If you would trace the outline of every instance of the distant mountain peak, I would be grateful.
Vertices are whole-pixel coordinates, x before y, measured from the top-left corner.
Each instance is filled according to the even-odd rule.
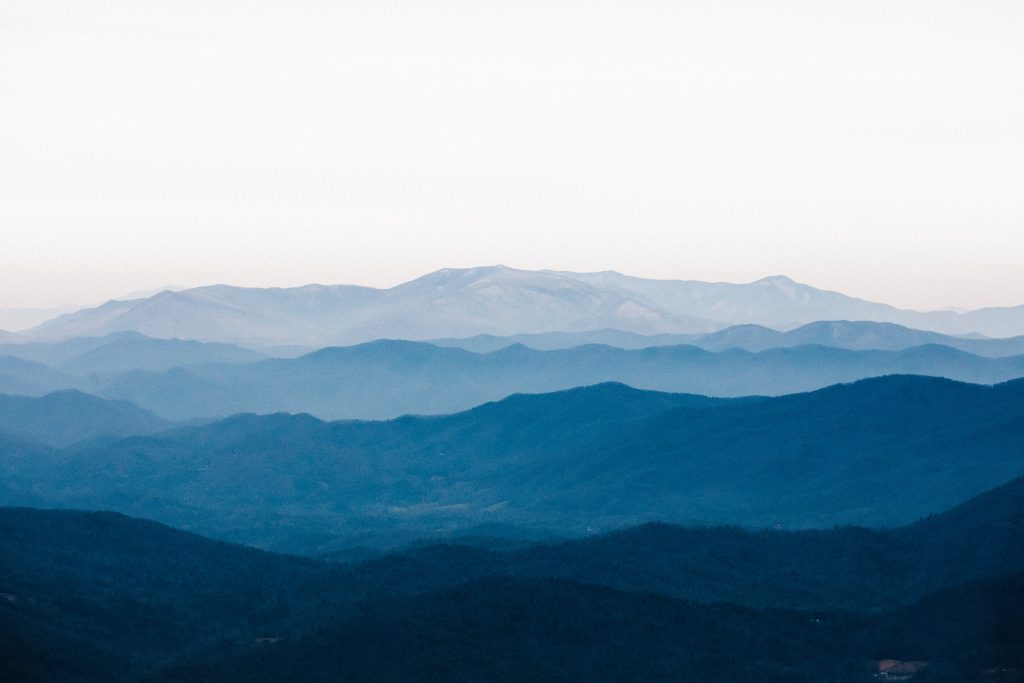
[[[772,275],[759,279],[752,284],[792,285],[801,285],[798,283],[787,276],[783,275]]]
[[[637,334],[684,334],[707,333],[745,322],[782,330],[821,320],[871,320],[949,334],[979,332],[992,336],[1024,335],[1024,307],[980,310],[967,313],[907,311],[799,283],[784,275],[774,275],[746,284],[647,279],[625,275],[612,270],[589,273],[519,269],[499,264],[469,268],[445,268],[387,289],[343,285],[261,289],[219,285],[158,294],[146,299],[115,301],[55,318],[25,333],[27,340],[51,340],[82,336],[101,336],[117,330],[133,330],[154,338],[179,338],[244,344],[322,346],[358,343],[380,338],[421,339],[579,331],[611,328]]]

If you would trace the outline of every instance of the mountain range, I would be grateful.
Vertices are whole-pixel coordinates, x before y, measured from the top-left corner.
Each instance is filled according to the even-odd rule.
[[[0,346],[0,393],[40,396],[66,388],[133,403],[168,420],[222,417],[240,412],[306,412],[325,419],[384,419],[406,414],[438,414],[456,412],[518,392],[541,393],[614,380],[639,388],[720,396],[773,395],[811,390],[836,383],[889,374],[917,374],[990,384],[1024,376],[1024,355],[1002,356],[1017,349],[1020,339],[987,340],[944,337],[879,323],[815,323],[786,334],[750,326],[730,328],[683,345],[626,349],[594,344],[540,351],[516,343],[483,353],[429,343],[387,340],[348,347],[327,348],[298,357],[271,358],[251,349],[219,343],[153,339],[134,333]],[[952,347],[957,343],[993,355],[985,358]],[[608,331],[600,336],[628,342],[627,333]],[[928,340],[944,343],[905,348],[901,345]],[[821,341],[830,345],[788,346],[806,341]],[[862,347],[895,347],[899,350],[876,350]],[[295,349],[278,349],[277,354],[294,353]],[[736,346],[762,349],[749,352]],[[565,340],[564,332],[551,338]]]
[[[704,334],[671,334],[643,335],[611,329],[595,330],[575,333],[555,332],[503,336],[481,335],[465,338],[452,338],[429,340],[435,345],[461,348],[480,353],[492,352],[518,343],[538,350],[555,350],[590,344],[597,344],[628,349],[638,349],[660,346],[689,345],[712,351],[719,351],[733,348],[752,351],[813,345],[854,350],[901,350],[926,345],[940,345],[987,357],[1000,357],[1024,354],[1024,336],[999,339],[954,336],[913,329],[891,323],[834,320],[813,322],[788,331],[780,331],[753,324],[735,325],[716,332]]]
[[[574,541],[540,544],[505,553],[458,545],[422,546],[351,565],[267,553],[210,540],[147,521],[110,513],[0,508],[0,667],[18,681],[427,680],[624,680],[642,676],[658,680],[872,681],[886,673],[942,682],[1013,681],[1024,669],[1024,622],[1018,608],[1024,592],[1024,480],[1015,480],[953,509],[905,527],[885,531],[851,528],[794,532],[648,525]]]
[[[318,347],[393,338],[420,340],[436,338],[588,331],[609,328],[640,334],[712,332],[735,324],[756,324],[783,330],[820,320],[863,320],[895,323],[913,328],[958,335],[977,333],[994,337],[1024,335],[1024,306],[981,309],[964,313],[949,311],[922,312],[903,310],[815,288],[778,276],[743,284],[635,278],[613,272],[589,273],[520,270],[496,266],[438,271],[388,289],[346,285],[259,289],[218,285],[161,293],[141,299],[118,300],[54,318],[21,334],[28,340],[46,341],[132,330],[155,338],[175,338],[254,345],[298,345]]]
[[[612,381],[644,389],[732,397],[757,394],[776,395],[812,390],[837,383],[890,374],[917,374],[988,384],[1024,377],[1024,356],[983,358],[943,346],[927,346],[895,351],[854,351],[825,347],[778,348],[754,353],[733,349],[714,353],[690,346],[663,347],[629,350],[594,345],[542,352],[515,345],[485,355],[418,342],[381,341],[349,347],[328,348],[294,359],[272,359],[246,364],[203,364],[156,373],[139,371],[72,385],[108,398],[130,401],[165,418],[175,420],[229,415],[235,413],[307,412],[325,419],[385,419],[407,414],[439,414],[455,412],[516,393],[541,393]]]
[[[2,503],[119,510],[221,538],[267,547],[315,552],[510,526],[536,535],[575,534],[650,521],[729,523],[757,526],[816,527],[844,524],[894,525],[910,522],[1024,474],[1024,381],[986,387],[924,377],[892,376],[775,398],[722,399],[641,391],[613,383],[544,395],[519,395],[450,416],[371,422],[324,422],[307,415],[241,415],[213,423],[54,451],[5,455]]]
[[[0,507],[0,571],[0,680],[165,683],[236,680],[569,681],[583,680],[1024,682],[1024,306],[970,311],[908,311],[802,285],[780,275],[744,284],[639,279],[612,272],[527,271],[499,266],[439,271],[388,289],[343,285],[263,289],[217,286],[138,293],[0,334]]]

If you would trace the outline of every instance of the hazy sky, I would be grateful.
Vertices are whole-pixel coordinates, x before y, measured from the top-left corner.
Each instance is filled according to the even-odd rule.
[[[643,276],[745,281],[776,273],[859,296],[918,308],[1024,304],[1024,2],[973,0],[809,2],[533,0],[196,1],[4,0],[0,5],[0,307],[86,303],[165,284],[295,285],[311,282],[389,285],[440,267],[502,263],[520,267],[620,271]]]

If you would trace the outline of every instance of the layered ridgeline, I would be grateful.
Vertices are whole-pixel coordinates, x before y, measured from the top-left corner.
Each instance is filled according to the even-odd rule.
[[[592,344],[631,349],[665,346],[691,345],[711,351],[734,349],[753,351],[814,345],[854,350],[902,350],[925,345],[941,345],[986,357],[1024,356],[1024,336],[1001,339],[955,336],[913,329],[891,323],[835,320],[813,322],[788,331],[780,331],[753,324],[736,325],[707,334],[661,334],[645,335],[611,328],[573,332],[562,331],[501,336],[491,335],[427,340],[438,346],[455,347],[481,353],[496,351],[517,344],[540,350],[552,350]],[[273,346],[254,349],[230,344],[154,338],[135,332],[115,332],[102,336],[75,337],[56,341],[28,341],[20,337],[0,338],[0,357],[9,356],[38,363],[74,375],[108,375],[134,370],[160,370],[207,363],[244,363],[271,357],[297,357],[316,349],[302,346]]]
[[[813,345],[855,350],[902,350],[925,345],[940,345],[987,357],[1004,357],[1024,354],[1024,336],[998,339],[956,336],[914,329],[895,324],[866,321],[829,320],[810,323],[791,330],[781,331],[754,324],[735,325],[715,332],[703,334],[668,334],[644,335],[613,329],[594,330],[579,332],[552,332],[503,336],[485,335],[463,338],[430,339],[433,344],[479,352],[492,352],[517,344],[540,350],[564,349],[587,344],[598,344],[629,349],[640,349],[655,346],[689,345],[711,351],[734,349],[753,351]]]
[[[84,441],[104,437],[112,438],[159,432],[170,428],[173,424],[128,402],[106,400],[71,389],[52,393],[38,398],[33,397],[0,395],[0,433],[53,446],[65,446]]]
[[[134,332],[117,332],[106,335],[91,337],[78,337],[52,342],[38,342],[0,343],[0,357],[13,357],[43,365],[67,374],[81,376],[112,375],[135,370],[159,371],[184,366],[206,363],[240,363],[257,361],[266,358],[268,354],[233,345],[177,339],[156,339]],[[279,355],[290,355],[285,348]]]
[[[442,270],[389,289],[315,285],[286,289],[251,289],[221,285],[161,293],[145,298],[117,301],[61,316],[21,334],[29,340],[61,339],[133,330],[153,337],[266,345],[293,344],[317,347],[364,342],[382,338],[423,339],[564,331],[573,332],[609,328],[642,334],[711,332],[736,324],[758,324],[777,329],[788,329],[817,320],[872,320],[951,334],[982,334],[999,338],[1024,334],[1024,307],[982,309],[965,313],[908,311],[798,284],[784,277],[773,277],[746,284],[637,279],[612,272],[582,273],[518,270],[499,266]]]
[[[238,346],[173,339],[155,339],[134,333],[115,333],[101,337],[82,337],[53,342],[31,342],[0,344],[0,393],[38,395],[64,389],[77,389],[93,393],[107,381],[133,371],[160,371],[206,363],[245,363],[267,358],[266,354]],[[288,349],[276,349],[274,355],[299,355]]]
[[[942,346],[927,346],[898,351],[854,351],[824,347],[804,347],[753,352],[737,350],[711,352],[688,346],[627,350],[601,346],[585,346],[562,350],[539,351],[516,345],[486,355],[414,342],[382,341],[351,347],[328,348],[296,359],[271,359],[255,363],[203,365],[157,373],[134,372],[97,382],[93,391],[105,397],[128,400],[171,420],[239,413],[306,412],[325,419],[385,419],[407,414],[441,414],[459,411],[516,393],[543,393],[606,382],[618,382],[642,389],[718,396],[777,395],[813,390],[838,383],[892,374],[912,374],[942,377],[974,383],[991,384],[1024,377],[1024,356],[986,359]]]
[[[274,358],[251,363],[208,363],[157,371],[135,371],[112,375],[73,375],[22,359],[0,359],[0,393],[37,395],[70,387],[112,399],[129,401],[164,418],[174,420],[223,416],[239,413],[306,412],[324,419],[385,419],[407,414],[444,414],[463,410],[516,393],[543,393],[606,382],[620,382],[642,389],[718,396],[777,395],[813,390],[838,383],[892,374],[928,375],[975,383],[992,384],[1024,376],[1024,356],[985,358],[943,346],[925,346],[896,351],[858,351],[816,346],[750,352],[735,349],[713,352],[690,346],[660,347],[632,350],[593,345],[544,352],[517,345],[486,354],[416,342],[382,341],[350,347],[327,348],[298,358]]]
[[[0,393],[40,395],[63,389],[75,389],[113,399],[129,400],[167,419],[206,418],[244,412],[307,412],[325,419],[381,419],[407,414],[437,414],[459,411],[518,392],[546,392],[609,381],[623,382],[639,388],[722,396],[793,393],[874,376],[898,373],[930,375],[977,383],[994,383],[1024,376],[1023,339],[962,339],[880,323],[817,322],[786,333],[747,325],[689,339],[686,345],[665,346],[681,339],[680,335],[647,337],[614,330],[436,341],[431,343],[384,341],[307,353],[303,349],[279,347],[258,351],[226,344],[148,338],[133,332],[58,341],[0,345]],[[590,339],[608,343],[603,345],[570,346]],[[469,346],[474,352],[436,346]]]
[[[270,547],[312,552],[440,534],[457,534],[511,526],[532,533],[574,534],[655,520],[806,527],[840,524],[894,525],[909,522],[1024,474],[1024,380],[988,387],[914,376],[892,376],[775,398],[722,399],[639,391],[614,383],[544,395],[519,395],[451,416],[372,422],[324,422],[307,415],[246,415],[154,435],[38,453],[31,468],[4,467],[4,503],[119,510],[223,538]]]
[[[1019,480],[918,524],[889,531],[852,530],[747,532],[726,528],[690,529],[656,524],[576,541],[497,552],[456,545],[423,547],[355,565],[338,565],[268,553],[212,541],[149,522],[109,513],[0,509],[0,665],[8,678],[21,681],[420,680],[574,680],[874,681],[883,659],[925,662],[923,680],[952,681],[992,680],[992,668],[1007,676],[1024,667],[1024,622],[1019,611],[1024,589],[1024,486]]]
[[[729,605],[696,605],[654,594],[631,594],[585,584],[549,580],[497,577],[408,597],[369,603],[362,613],[296,641],[284,640],[231,654],[207,655],[162,671],[154,680],[178,683],[240,679],[248,681],[323,681],[345,676],[343,680],[458,681],[617,681],[630,680],[748,682],[876,681],[884,671],[890,680],[910,680],[906,673],[922,671],[921,681],[960,682],[1019,679],[1024,621],[1013,605],[1024,601],[1024,577],[1018,574],[946,590],[899,611],[862,616],[751,609]],[[878,653],[914,653],[914,660],[878,659]]]

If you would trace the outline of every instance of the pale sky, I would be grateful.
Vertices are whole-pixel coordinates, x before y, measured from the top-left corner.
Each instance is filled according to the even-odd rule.
[[[781,273],[810,284],[911,308],[1024,304],[1024,1],[966,1],[576,0],[157,1],[4,0],[0,5],[0,308],[87,303],[167,284],[299,285],[312,282],[390,285],[438,268],[501,263],[524,268],[614,270],[649,277],[744,281]]]

